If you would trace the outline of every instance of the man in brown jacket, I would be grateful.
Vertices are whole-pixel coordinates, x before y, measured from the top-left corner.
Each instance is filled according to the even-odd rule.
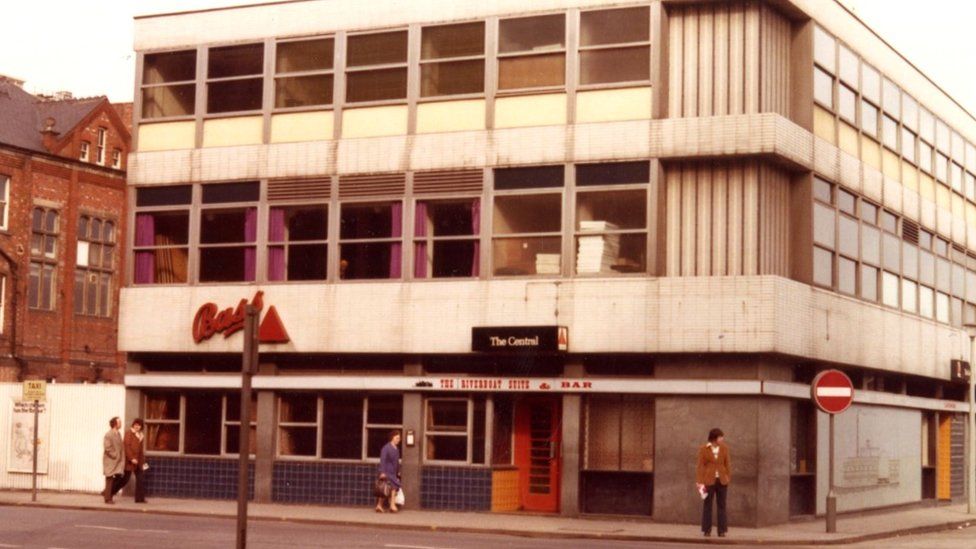
[[[727,489],[731,479],[731,472],[729,450],[724,443],[724,434],[719,428],[714,428],[709,432],[708,443],[701,447],[698,454],[696,472],[696,481],[699,486],[704,488],[706,495],[704,499],[701,528],[704,536],[710,536],[712,527],[712,511],[713,501],[717,502],[718,537],[725,537],[727,530],[726,499]]]
[[[113,417],[110,421],[110,428],[103,437],[103,473],[105,477],[105,488],[102,495],[106,504],[114,504],[113,495],[117,490],[116,486],[122,476],[124,468],[124,456],[123,441],[119,431],[122,421],[117,417]]]
[[[137,418],[132,423],[130,430],[126,432],[124,439],[125,465],[125,478],[121,485],[123,488],[128,481],[130,475],[134,475],[136,484],[135,489],[135,503],[146,503],[144,492],[145,491],[142,476],[146,462],[143,441],[144,437],[143,433],[144,423],[141,418]]]

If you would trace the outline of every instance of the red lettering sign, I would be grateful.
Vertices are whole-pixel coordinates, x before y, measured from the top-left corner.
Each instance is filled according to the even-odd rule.
[[[248,303],[246,299],[241,299],[236,308],[227,308],[221,311],[215,303],[207,303],[201,306],[193,320],[192,332],[195,343],[200,343],[212,337],[219,332],[226,338],[243,329],[245,318],[245,309]],[[258,291],[251,301],[251,305],[255,306],[259,313],[263,308],[263,291]]]

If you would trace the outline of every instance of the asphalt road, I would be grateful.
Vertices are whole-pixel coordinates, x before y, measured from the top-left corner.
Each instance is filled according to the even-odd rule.
[[[0,506],[0,548],[34,548],[53,549],[112,548],[179,549],[226,548],[234,546],[236,522],[231,519],[164,515],[145,513],[88,511]],[[273,521],[250,521],[249,548],[350,548],[409,549],[535,549],[571,546],[575,549],[591,548],[624,549],[670,549],[717,546],[703,545],[533,538],[498,535],[455,533],[307,524]],[[976,546],[976,528],[884,540],[852,546],[860,549],[880,547],[887,549],[915,548],[938,549],[968,549]]]

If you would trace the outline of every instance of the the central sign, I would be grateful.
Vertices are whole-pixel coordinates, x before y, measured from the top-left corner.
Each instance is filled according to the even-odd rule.
[[[568,328],[563,326],[516,326],[512,327],[472,327],[472,350],[476,352],[555,352],[568,350]]]
[[[195,343],[200,344],[221,332],[226,339],[244,328],[246,306],[248,305],[248,299],[241,299],[236,307],[229,307],[222,310],[215,304],[210,302],[203,304],[198,310],[194,317],[192,327],[192,334]],[[290,339],[274,306],[270,306],[260,325],[258,337],[261,343],[288,343]],[[250,303],[261,313],[263,307],[263,291],[257,291]]]

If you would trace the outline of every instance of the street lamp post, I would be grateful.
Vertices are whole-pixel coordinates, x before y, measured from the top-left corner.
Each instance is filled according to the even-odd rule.
[[[970,339],[970,352],[969,359],[970,367],[968,379],[968,387],[966,400],[967,406],[967,417],[965,433],[965,479],[967,498],[967,513],[976,515],[976,410],[974,410],[974,392],[976,392],[976,378],[973,374],[973,367],[976,360],[976,323],[966,323],[964,326]]]

